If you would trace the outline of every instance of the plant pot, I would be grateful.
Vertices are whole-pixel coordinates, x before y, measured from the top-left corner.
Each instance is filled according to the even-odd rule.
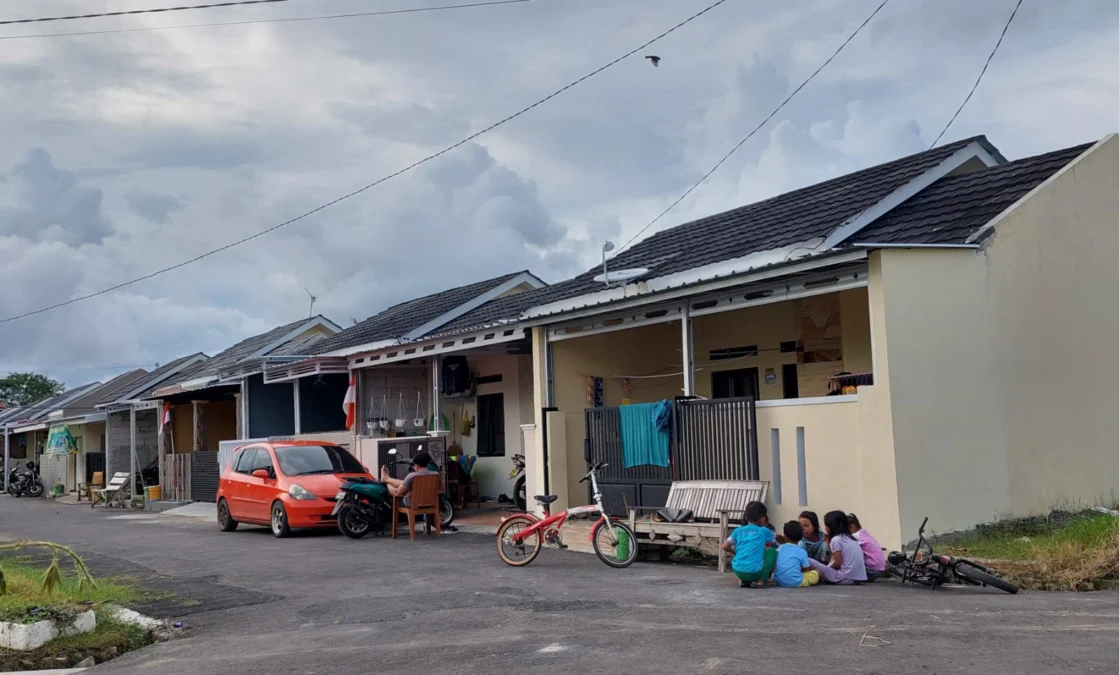
[[[65,486],[61,484],[56,484],[52,486],[52,495],[57,496],[61,496],[65,494]]]

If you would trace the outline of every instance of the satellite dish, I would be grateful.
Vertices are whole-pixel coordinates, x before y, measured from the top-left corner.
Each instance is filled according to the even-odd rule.
[[[628,281],[643,276],[650,271],[646,268],[629,268],[631,269],[614,270],[603,273],[594,277],[594,281],[608,283]]]

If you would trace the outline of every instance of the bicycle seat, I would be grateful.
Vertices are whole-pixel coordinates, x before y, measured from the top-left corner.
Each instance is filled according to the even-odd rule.
[[[538,503],[546,505],[555,502],[559,497],[555,495],[538,495],[533,497]]]

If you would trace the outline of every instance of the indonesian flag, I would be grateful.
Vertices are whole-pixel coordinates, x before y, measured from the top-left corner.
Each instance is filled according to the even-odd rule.
[[[345,395],[343,403],[343,409],[346,415],[346,429],[351,430],[354,424],[356,413],[356,373],[351,373],[350,383]]]
[[[165,402],[162,414],[160,420],[160,424],[159,433],[162,434],[171,421],[171,407],[169,403]]]

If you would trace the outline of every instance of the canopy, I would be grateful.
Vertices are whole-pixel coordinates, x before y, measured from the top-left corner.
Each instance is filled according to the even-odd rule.
[[[76,442],[67,425],[59,425],[51,428],[43,452],[44,456],[63,456],[73,454],[77,454],[78,450]]]

